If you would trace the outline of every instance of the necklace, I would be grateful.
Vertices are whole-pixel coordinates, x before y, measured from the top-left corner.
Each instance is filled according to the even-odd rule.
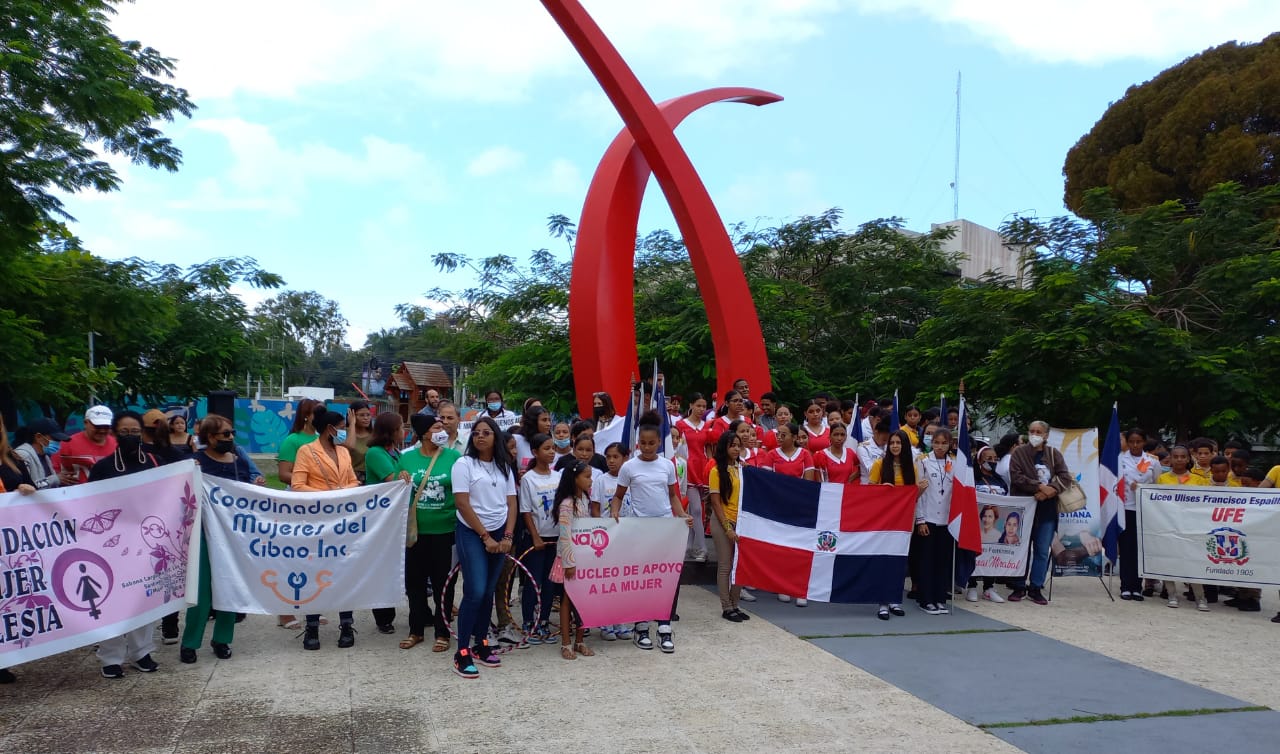
[[[495,470],[495,462],[491,460],[492,461],[479,461],[482,469],[490,480],[491,486],[496,488],[498,483],[494,472]]]

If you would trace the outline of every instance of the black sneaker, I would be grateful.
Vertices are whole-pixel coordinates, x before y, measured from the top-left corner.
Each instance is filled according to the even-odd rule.
[[[0,668],[0,684],[11,684],[16,682],[17,678],[15,674],[13,674],[11,670]]]
[[[637,647],[643,650],[651,650],[654,646],[649,630],[640,631],[636,630],[633,635],[633,641]]]
[[[1154,587],[1145,587],[1141,592],[1142,596],[1147,597],[1153,597],[1155,593]]]
[[[1237,605],[1237,609],[1243,612],[1261,612],[1260,601],[1257,599],[1253,599],[1247,598],[1239,600],[1239,604]]]
[[[337,646],[340,648],[349,648],[354,646],[355,642],[355,630],[352,624],[348,623],[344,623],[340,625],[340,634]]]
[[[391,634],[395,633],[395,629],[394,624],[388,623],[386,624],[378,624],[377,629],[380,633],[385,634]]]
[[[722,612],[722,618],[723,618],[732,622],[739,623],[743,621],[743,619],[735,610],[726,610]]]
[[[159,668],[158,663],[153,660],[149,654],[147,654],[132,663],[133,667],[142,672],[147,673],[156,672]]]
[[[659,640],[658,645],[662,652],[669,654],[675,652],[675,646],[673,640],[673,635],[670,631],[666,632],[658,631]]]
[[[170,614],[163,618],[161,624],[161,632],[163,644],[168,645],[176,644],[179,640],[178,619],[178,614]]]
[[[1015,589],[1006,599],[1010,602],[1021,602],[1027,595],[1026,589]]]
[[[1139,602],[1144,601],[1145,599],[1142,594],[1138,592],[1134,592],[1132,596],[1132,600]]]
[[[1280,612],[1278,612],[1276,616],[1269,620],[1274,623],[1280,624]],[[5,682],[12,683],[11,679],[10,681],[0,681],[1,682]],[[8,673],[8,671],[4,671],[2,672]],[[9,675],[12,676],[11,672]]]
[[[490,646],[487,640],[478,645],[473,647],[471,651],[476,663],[489,668],[496,668],[501,666],[501,659],[499,654]]]
[[[110,679],[122,679],[125,675],[123,668],[119,665],[108,665],[101,668],[102,677]]]
[[[743,621],[751,620],[750,619],[751,616],[738,608],[734,608],[733,612]]]
[[[320,641],[318,635],[319,628],[318,625],[309,625],[305,627],[303,634],[303,646],[304,650],[320,650]]]
[[[198,658],[197,651],[194,649],[186,647],[182,647],[179,654],[180,662],[187,664],[193,664],[197,662]]]
[[[1028,593],[1028,598],[1037,605],[1047,605],[1048,601],[1043,594],[1040,589],[1031,589]]]
[[[479,677],[479,673],[469,649],[462,649],[455,654],[453,662],[453,669],[456,674],[464,678],[474,679]]]
[[[210,646],[213,650],[216,657],[223,660],[229,659],[232,655],[232,650],[229,644],[215,642],[211,642]]]

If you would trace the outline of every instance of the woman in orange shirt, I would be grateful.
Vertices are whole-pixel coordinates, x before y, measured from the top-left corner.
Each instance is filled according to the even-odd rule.
[[[355,474],[348,449],[336,438],[343,432],[345,440],[345,417],[336,412],[317,410],[311,424],[318,434],[316,440],[300,447],[292,471],[291,490],[319,492],[356,487],[360,484]],[[318,635],[321,615],[309,614],[306,618],[303,642],[304,650],[317,650],[321,647]],[[354,646],[353,611],[348,610],[339,612],[340,623],[339,648],[348,648]]]

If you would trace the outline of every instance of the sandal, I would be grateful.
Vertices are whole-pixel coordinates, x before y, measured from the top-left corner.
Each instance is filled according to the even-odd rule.
[[[438,653],[447,651],[450,645],[450,640],[447,638],[436,638],[433,645],[432,651]]]
[[[288,630],[299,630],[303,627],[301,623],[296,617],[293,618],[282,617],[278,618],[277,627]]]
[[[419,635],[409,634],[407,637],[399,642],[399,647],[402,649],[410,649],[425,641],[424,637]]]
[[[588,647],[585,643],[579,642],[574,647],[578,655],[591,657],[595,655],[594,651]]]
[[[566,644],[562,644],[560,650],[562,658],[566,660],[576,660],[576,655],[572,647]]]

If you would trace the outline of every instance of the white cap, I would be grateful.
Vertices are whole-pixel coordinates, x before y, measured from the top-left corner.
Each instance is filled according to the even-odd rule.
[[[111,426],[113,419],[113,412],[107,407],[102,405],[98,405],[90,408],[86,411],[84,419],[86,424],[91,424],[97,426]]]

